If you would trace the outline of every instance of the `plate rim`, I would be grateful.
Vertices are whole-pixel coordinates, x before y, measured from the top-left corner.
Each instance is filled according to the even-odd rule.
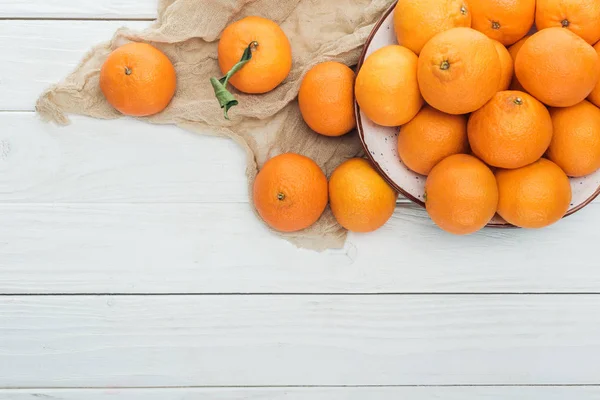
[[[358,135],[363,149],[369,160],[383,178],[393,189],[421,207],[426,208],[425,204],[422,200],[418,199],[406,191],[395,183],[373,157],[366,143],[364,136],[364,130],[360,113],[360,108],[354,95],[354,111]],[[374,37],[388,17],[394,10],[399,0],[395,0],[392,4],[384,13],[374,26],[366,40],[364,45],[356,67],[356,74],[358,74],[364,63],[368,49],[372,42]],[[577,206],[567,211],[562,219],[569,217],[582,209],[594,201],[600,194],[600,185],[595,192],[584,201]],[[507,222],[505,224],[493,223],[488,223],[486,227],[503,228],[518,228]]]

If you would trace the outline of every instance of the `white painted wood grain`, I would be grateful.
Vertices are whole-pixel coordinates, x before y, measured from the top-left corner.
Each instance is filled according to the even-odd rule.
[[[70,0],[0,0],[0,18],[113,18],[137,18],[155,18],[157,1],[155,0],[80,0],[76,1]]]
[[[28,389],[0,390],[0,400],[38,400],[42,399],[55,400],[249,400],[384,400],[397,399],[420,400],[583,400],[600,400],[600,387],[539,387],[521,386],[519,387],[395,387],[309,388],[200,388],[138,389]]]
[[[123,204],[19,205],[0,206],[0,293],[28,292],[32,293],[71,292],[80,293],[119,292],[123,293],[174,292],[219,292],[228,286],[240,291],[259,292],[269,287],[273,290],[295,291],[294,279],[312,265],[316,280],[328,274],[339,273],[352,261],[346,250],[329,252],[326,256],[310,251],[297,251],[294,246],[272,235],[256,218],[247,203],[234,204],[211,204],[127,205]],[[265,286],[263,280],[272,282]]]
[[[211,138],[199,138],[173,128],[158,128],[127,121],[104,123],[79,118],[66,130],[38,123],[31,114],[2,114],[0,121],[0,293],[143,293],[428,292],[600,292],[600,276],[594,248],[600,236],[593,227],[600,218],[598,203],[546,231],[486,231],[467,238],[455,238],[438,231],[420,209],[400,208],[386,228],[372,235],[352,235],[346,249],[320,254],[298,250],[270,234],[254,217],[247,202],[242,153],[232,142]],[[0,387],[152,386],[523,384],[600,384],[597,363],[600,352],[600,297],[591,295],[491,296],[0,296]],[[389,399],[600,399],[599,387],[522,387],[210,388],[149,389],[0,389],[0,400],[196,399]],[[149,22],[91,21],[4,21],[0,21],[0,110],[31,110],[41,90],[66,75],[92,45],[108,39],[122,24],[141,29]],[[74,18],[147,19],[155,17],[155,0],[81,0],[0,0],[0,18]]]
[[[126,203],[171,202],[248,202],[245,154],[234,142],[227,139],[193,134],[172,126],[158,126],[127,119],[116,121],[102,121],[73,116],[72,124],[65,127],[44,123],[33,113],[0,113],[0,203],[15,202],[41,203],[122,202]]]
[[[0,387],[10,388],[45,387],[127,387],[337,385],[540,384],[600,384],[598,361],[600,354],[600,296],[596,295],[380,296],[229,296],[0,296]]]
[[[351,235],[345,248],[322,253],[300,250],[269,232],[255,217],[247,203],[217,204],[182,204],[0,204],[0,293],[352,293],[505,292],[600,292],[600,277],[596,251],[599,235],[593,221],[600,221],[600,207],[595,204],[549,228],[537,231],[487,229],[470,237],[454,237],[436,228],[422,209],[399,208],[387,226],[372,234]]]
[[[597,203],[551,228],[538,231],[488,230],[470,237],[454,237],[437,230],[422,210],[400,208],[385,229],[369,235],[352,235],[345,249],[321,254],[298,250],[268,232],[256,219],[247,203],[243,154],[233,142],[218,138],[196,136],[173,127],[157,127],[130,120],[100,121],[76,117],[70,127],[61,128],[39,122],[32,113],[1,113],[0,118],[0,263],[0,293],[99,292],[103,293],[194,292],[470,292],[599,292],[600,286],[595,245],[600,235],[595,227],[600,215]]]
[[[141,29],[147,26],[150,22],[138,21],[36,21],[0,20],[0,46],[3,50],[0,54],[0,110],[34,110],[35,102],[38,97],[46,88],[62,79],[72,71],[92,46],[110,39],[115,31],[120,27],[125,26],[136,29]],[[16,0],[15,3],[29,4],[29,0],[25,1]],[[75,7],[78,2],[66,1]]]

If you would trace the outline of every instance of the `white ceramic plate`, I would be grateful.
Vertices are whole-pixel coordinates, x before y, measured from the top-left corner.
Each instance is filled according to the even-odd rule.
[[[374,165],[395,190],[416,203],[424,207],[423,195],[426,177],[415,173],[407,168],[401,161],[397,152],[397,144],[399,128],[383,127],[375,124],[364,115],[355,100],[355,111],[360,139],[368,156]],[[366,42],[364,50],[359,62],[357,70],[360,70],[365,58],[377,50],[388,45],[397,44],[393,26],[393,17],[394,3],[377,24]],[[570,178],[573,195],[572,202],[566,216],[573,214],[592,202],[600,193],[600,170],[584,178]],[[503,227],[512,227],[497,215],[488,226]]]

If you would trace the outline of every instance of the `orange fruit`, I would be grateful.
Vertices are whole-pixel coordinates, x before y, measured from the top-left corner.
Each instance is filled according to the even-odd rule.
[[[600,80],[598,83],[590,94],[588,98],[588,100],[595,104],[596,106],[600,107]],[[594,48],[600,58],[600,42],[598,42],[594,47]]]
[[[600,40],[600,2],[597,0],[537,0],[536,16],[535,20],[537,28],[540,30],[553,27],[566,28],[584,39],[588,44],[592,45]]]
[[[399,44],[406,47],[414,52],[418,55],[426,43],[437,34],[455,27],[471,27],[471,14],[465,0],[400,0],[397,4],[394,13],[394,26],[397,38]]]
[[[354,232],[370,232],[376,230],[385,224],[393,214],[397,198],[397,194],[375,170],[368,161],[360,158],[355,158],[342,163],[331,175],[329,185],[330,206],[333,213],[338,222],[345,228]]]
[[[513,77],[514,71],[514,64],[510,54],[507,48],[499,42],[495,40],[491,40],[496,48],[499,57],[501,72],[501,78],[499,82],[498,91],[502,91],[508,89],[511,83]]]
[[[565,215],[571,202],[571,188],[569,180],[564,172],[553,162],[543,158],[534,163],[518,169],[508,170],[497,170],[496,175],[499,193],[498,214],[508,222],[516,226],[524,228],[541,228],[555,223]]]
[[[526,41],[518,52],[515,64],[515,71],[519,81],[529,93],[547,105],[557,107],[569,107],[582,101],[592,92],[600,77],[600,59],[595,50],[581,38],[570,31],[562,28],[549,28],[537,32]]]
[[[568,176],[579,177],[588,175],[600,169],[600,110],[590,102],[584,101],[574,106],[566,108],[552,108],[550,112],[554,128],[554,134],[547,154],[548,158],[562,168]]]
[[[328,186],[326,177],[318,165],[312,160],[302,155],[291,153],[287,153],[272,158],[265,163],[256,178],[253,188],[253,200],[257,211],[264,221],[274,229],[283,232],[293,232],[307,228],[317,221],[325,209],[328,201]]]
[[[514,63],[516,60],[517,55],[522,47],[525,43],[531,36],[532,35],[527,35],[517,42],[509,47],[508,48],[509,53]]]
[[[495,177],[491,170],[481,161],[470,155],[458,154],[446,158],[434,167],[428,177],[425,186],[426,209],[431,218],[441,229],[454,234],[463,235],[473,233],[483,228],[495,215],[498,201],[498,192]]]
[[[469,0],[472,16],[472,28],[477,30],[485,34],[492,39],[496,40],[505,45],[512,45],[526,35],[534,24],[536,4],[536,0]]]
[[[529,34],[508,48],[509,53],[512,59],[513,65],[513,74],[511,83],[508,89],[512,90],[525,91],[525,90],[518,80],[517,76],[514,72],[514,64],[516,60],[517,55],[521,48],[530,36]]]
[[[139,117],[152,115],[163,111],[168,105],[175,94],[176,86],[176,73],[173,65],[166,55],[151,45],[143,43],[129,43],[118,48],[110,54],[101,68],[99,80],[99,85],[107,101],[120,112],[126,115]]]
[[[235,88],[245,93],[258,94],[269,92],[283,82],[290,72],[292,64],[292,55],[290,43],[282,29],[273,21],[258,16],[249,16],[231,24],[223,31],[218,46],[218,61],[222,73],[226,74],[236,64],[241,60],[244,52],[252,42],[258,43],[253,51],[251,60],[238,71],[229,81]]]
[[[354,84],[355,74],[350,68],[343,64],[335,62],[324,62],[313,67],[305,76],[301,84],[298,97],[299,107],[304,120],[314,132],[329,136],[340,136],[349,132],[356,127],[354,112]]]
[[[552,139],[553,127],[549,112],[543,104],[527,93],[516,91],[503,91],[497,93],[485,106],[470,115],[468,126],[468,132],[469,142],[475,155],[491,166],[510,169],[521,167],[534,162],[544,155]]]
[[[492,41],[483,34],[470,28],[454,28],[437,35],[426,44],[419,57],[418,66],[418,83],[425,101],[437,109],[450,114],[464,114],[477,110],[487,102],[497,91],[502,74],[498,53]]]
[[[379,125],[386,126],[397,126],[402,125],[411,120],[418,112],[423,104],[417,80],[417,56],[411,51],[404,47],[396,45],[391,45],[382,48],[371,54],[365,61],[357,75],[355,86],[355,93],[356,99],[361,109],[369,119]]]
[[[403,163],[411,170],[423,175],[427,175],[435,165],[450,155],[467,152],[469,148],[467,136],[467,116],[446,114],[427,105],[410,121],[401,127],[398,139],[398,152]]]

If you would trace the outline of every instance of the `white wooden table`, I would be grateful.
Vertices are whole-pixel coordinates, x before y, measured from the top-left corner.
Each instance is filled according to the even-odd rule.
[[[385,228],[371,235],[351,235],[345,249],[320,253],[300,250],[270,234],[255,218],[247,201],[242,150],[228,140],[196,136],[173,127],[156,127],[129,120],[106,122],[77,117],[65,129],[42,123],[33,112],[35,98],[45,87],[66,75],[93,44],[106,40],[119,26],[143,27],[155,16],[154,0],[0,0],[0,399],[120,400],[245,399],[333,400],[430,399],[600,399],[600,202],[543,231],[487,230],[470,237],[453,237],[438,230],[421,210],[403,203]]]

